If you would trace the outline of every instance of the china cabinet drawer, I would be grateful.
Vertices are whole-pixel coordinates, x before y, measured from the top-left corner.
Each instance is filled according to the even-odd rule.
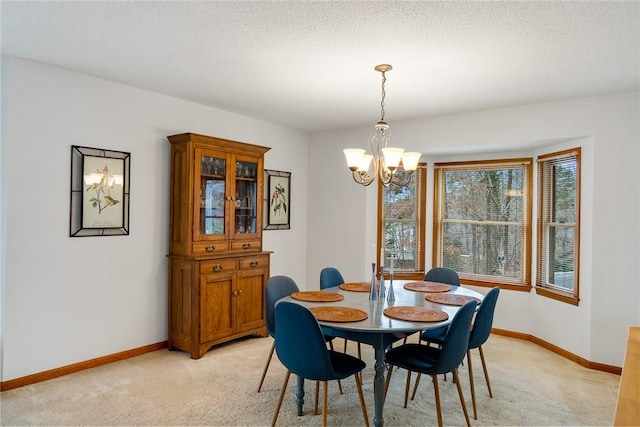
[[[255,257],[248,257],[240,259],[240,269],[242,270],[256,268],[263,268],[269,265],[269,256],[257,256]]]
[[[199,255],[210,254],[212,255],[220,253],[227,252],[229,247],[228,242],[199,242],[193,244],[193,249],[194,255]]]
[[[244,241],[231,241],[231,251],[257,251],[261,250],[261,240],[246,240]]]
[[[237,259],[221,259],[217,260],[209,260],[200,262],[200,274],[207,274],[214,273],[229,272],[233,271],[237,269]]]

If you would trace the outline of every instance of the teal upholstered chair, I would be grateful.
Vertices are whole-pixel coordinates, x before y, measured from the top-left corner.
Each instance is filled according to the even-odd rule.
[[[328,381],[343,379],[353,375],[355,379],[361,407],[366,427],[369,425],[359,374],[367,365],[361,360],[349,355],[331,350],[327,348],[322,330],[312,313],[305,307],[292,302],[283,301],[277,304],[275,309],[276,334],[275,339],[277,355],[287,370],[271,425],[275,425],[283,400],[291,373],[305,379],[323,381],[323,396],[322,425],[326,427],[328,401]]]
[[[417,343],[406,344],[390,349],[386,354],[385,361],[389,367],[388,369],[386,387],[388,387],[394,367],[407,369],[407,381],[405,389],[404,405],[407,406],[408,395],[411,373],[415,372],[430,375],[433,379],[438,425],[443,426],[437,375],[452,372],[457,387],[467,426],[471,426],[458,374],[458,367],[466,354],[469,342],[471,321],[475,312],[476,302],[471,300],[461,307],[453,318],[441,347],[437,348]]]

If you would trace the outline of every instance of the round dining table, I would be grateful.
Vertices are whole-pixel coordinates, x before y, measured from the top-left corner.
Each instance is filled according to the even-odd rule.
[[[449,324],[464,301],[473,298],[481,302],[483,298],[483,294],[461,286],[451,286],[446,292],[431,283],[412,280],[385,280],[384,295],[373,300],[369,291],[371,287],[368,283],[348,283],[318,291],[301,292],[279,300],[293,302],[309,308],[315,314],[322,329],[328,335],[371,345],[375,353],[374,402],[374,426],[379,427],[384,426],[383,409],[385,397],[385,351],[393,343],[419,331],[436,328]],[[303,414],[304,394],[304,379],[298,377],[298,386],[296,394],[297,411],[299,416]],[[405,316],[421,318],[421,314],[425,321],[400,320]],[[430,284],[439,291],[433,292],[428,289]],[[387,299],[390,294],[395,298],[392,300]],[[334,319],[331,315],[332,311],[337,314]],[[441,320],[444,312],[447,319]],[[393,292],[388,288],[393,284]],[[333,294],[323,297],[323,293]],[[338,299],[335,294],[343,297]],[[340,319],[340,315],[347,316]]]

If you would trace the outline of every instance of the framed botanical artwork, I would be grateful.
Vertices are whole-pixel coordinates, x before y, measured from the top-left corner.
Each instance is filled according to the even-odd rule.
[[[130,174],[130,153],[105,149],[76,146],[71,146],[71,201],[70,224],[70,237],[129,235]]]
[[[264,212],[266,213],[265,230],[290,229],[290,195],[291,173],[287,172],[265,169],[265,207]]]

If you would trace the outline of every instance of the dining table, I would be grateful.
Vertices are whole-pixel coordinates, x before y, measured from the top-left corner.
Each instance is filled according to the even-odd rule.
[[[374,371],[374,426],[379,427],[384,426],[383,411],[385,396],[385,351],[394,343],[417,332],[449,324],[461,306],[470,299],[475,299],[479,304],[483,298],[482,294],[466,287],[411,280],[384,280],[384,294],[372,300],[371,285],[365,282],[344,283],[338,286],[317,291],[302,291],[283,298],[279,301],[289,301],[305,306],[313,312],[325,334],[373,346],[375,358]],[[300,417],[303,413],[304,395],[304,379],[298,377],[296,396],[297,413]],[[393,294],[393,300],[388,299],[389,294]]]

